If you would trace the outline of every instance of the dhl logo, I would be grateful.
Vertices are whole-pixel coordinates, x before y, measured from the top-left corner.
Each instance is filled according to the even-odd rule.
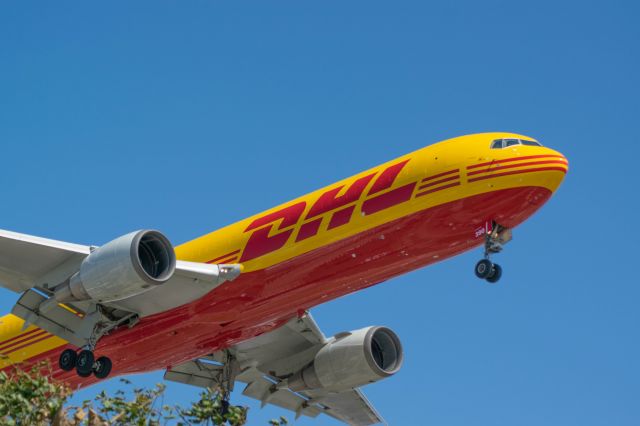
[[[413,182],[391,190],[398,176],[410,160],[408,159],[384,169],[381,173],[375,172],[358,179],[347,188],[343,185],[331,189],[320,195],[307,211],[307,201],[302,201],[256,219],[245,229],[244,233],[251,233],[239,262],[247,262],[278,250],[284,246],[295,237],[295,243],[317,236],[324,218],[330,215],[327,230],[338,228],[351,222],[357,206],[362,199],[361,212],[363,216],[374,214],[410,200],[417,183]]]

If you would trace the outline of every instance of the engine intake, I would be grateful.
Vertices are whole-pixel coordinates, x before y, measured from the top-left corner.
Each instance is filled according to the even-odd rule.
[[[399,371],[403,362],[403,351],[399,338],[391,329],[384,327],[369,327],[352,332],[338,334],[320,349],[311,364],[289,378],[289,388],[294,391],[313,390],[325,390],[331,392],[339,392],[365,385],[391,376]]]
[[[176,266],[176,257],[173,247],[167,238],[160,232],[151,230],[142,230],[125,235],[114,240],[95,250],[83,260],[79,271],[66,282],[56,288],[54,295],[55,300],[59,302],[68,302],[90,300],[97,302],[107,302],[116,301],[142,293],[157,285],[161,285],[167,281],[173,276]]]

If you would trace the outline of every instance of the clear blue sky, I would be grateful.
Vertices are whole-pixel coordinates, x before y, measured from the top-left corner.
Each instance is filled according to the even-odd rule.
[[[638,249],[638,138],[640,86],[640,7],[633,1],[336,2],[193,1],[57,2],[3,2],[0,6],[0,127],[2,206],[0,228],[81,243],[99,244],[138,228],[157,228],[179,243],[438,140],[474,132],[501,130],[525,133],[566,154],[572,169],[558,193],[539,213],[515,231],[515,239],[498,259],[506,270],[500,285],[486,286],[472,275],[479,250],[316,308],[313,313],[327,334],[374,324],[390,325],[402,337],[406,351],[405,367],[396,377],[367,388],[366,393],[392,425],[640,425],[640,374]],[[251,405],[252,424],[265,424],[265,419],[286,413],[237,397],[233,402]],[[169,384],[170,400],[185,404],[197,396],[197,389]],[[119,385],[113,380],[82,392],[82,398]],[[159,382],[160,372],[134,378],[136,385]],[[18,297],[3,290],[1,306],[7,312]],[[299,425],[336,424],[325,417]]]

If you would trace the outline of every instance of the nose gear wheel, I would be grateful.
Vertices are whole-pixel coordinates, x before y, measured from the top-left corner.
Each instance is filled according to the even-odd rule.
[[[492,221],[491,228],[485,233],[484,254],[484,258],[477,263],[475,267],[475,274],[478,278],[483,279],[490,283],[497,283],[502,276],[502,267],[496,264],[491,261],[491,255],[501,252],[505,244],[512,240],[512,233],[510,229]]]

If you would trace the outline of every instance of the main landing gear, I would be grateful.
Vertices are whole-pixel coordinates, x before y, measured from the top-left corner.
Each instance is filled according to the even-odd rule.
[[[71,371],[75,369],[77,374],[81,377],[88,377],[92,374],[99,379],[104,379],[110,374],[112,367],[112,362],[108,357],[102,356],[96,359],[95,359],[93,351],[84,349],[79,352],[72,349],[67,349],[61,353],[59,360],[59,365],[62,370],[67,371]]]
[[[490,283],[497,283],[500,279],[502,275],[502,269],[500,265],[493,263],[490,259],[491,255],[498,253],[503,250],[503,245],[510,241],[512,238],[511,230],[500,225],[494,222],[489,230],[487,230],[485,237],[485,247],[484,258],[477,263],[475,267],[475,274],[478,278],[483,279]]]

